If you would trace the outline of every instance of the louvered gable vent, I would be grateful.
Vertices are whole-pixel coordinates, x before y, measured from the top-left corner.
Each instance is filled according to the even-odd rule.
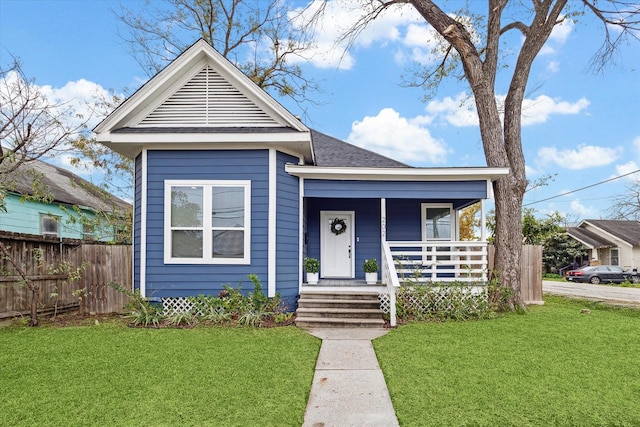
[[[139,126],[177,126],[246,127],[259,127],[280,126],[277,122],[221,76],[213,69],[207,65],[187,83],[140,122]]]

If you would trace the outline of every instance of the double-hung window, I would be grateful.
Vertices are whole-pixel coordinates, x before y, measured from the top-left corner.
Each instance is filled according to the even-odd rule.
[[[217,264],[248,264],[250,260],[250,214],[251,186],[250,181],[200,181],[166,180],[165,185],[165,248],[164,257],[166,263]]]
[[[451,204],[428,204],[424,203],[422,206],[422,240],[452,240],[455,233],[455,224],[453,221],[453,214]]]

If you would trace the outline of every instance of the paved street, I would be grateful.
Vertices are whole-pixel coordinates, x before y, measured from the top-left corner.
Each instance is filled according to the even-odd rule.
[[[567,282],[543,281],[543,292],[555,295],[569,296],[595,300],[603,300],[635,304],[640,305],[640,288],[628,288],[616,286],[597,285]]]

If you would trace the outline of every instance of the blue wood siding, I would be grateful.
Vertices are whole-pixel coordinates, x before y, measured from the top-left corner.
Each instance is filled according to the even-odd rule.
[[[406,199],[445,199],[449,200],[462,199],[481,199],[487,197],[487,186],[486,181],[435,181],[431,182],[403,181],[358,181],[322,180],[306,179],[304,187],[304,197],[347,198],[383,198]]]
[[[240,283],[243,290],[249,291],[254,288],[247,276],[252,273],[257,275],[263,282],[263,290],[266,294],[268,234],[268,150],[186,150],[182,151],[162,150],[149,150],[147,160],[147,243],[146,266],[146,294],[150,297],[186,296],[202,294],[216,295],[226,285],[237,287]],[[164,264],[164,180],[251,180],[251,261],[250,265]]]
[[[299,256],[300,228],[299,221],[300,211],[299,207],[300,199],[299,179],[286,173],[285,168],[285,163],[296,163],[299,159],[279,152],[277,152],[277,205],[276,220],[277,226],[276,243],[277,249],[276,260],[276,290],[291,310],[295,309],[297,302],[299,279]]]
[[[386,237],[388,241],[400,240],[417,241],[422,239],[421,220],[421,203],[439,203],[439,201],[425,200],[386,200],[386,226],[387,232]]]
[[[134,207],[133,230],[133,251],[134,255],[133,268],[133,283],[134,289],[140,289],[141,242],[141,219],[142,193],[142,155],[140,154],[135,158],[134,181]]]
[[[306,204],[306,235],[307,245],[306,250],[307,256],[320,259],[320,212],[328,210],[345,211],[355,211],[355,240],[354,244],[355,260],[355,279],[364,280],[365,276],[362,267],[365,259],[376,258],[380,264],[381,258],[380,199],[330,199],[308,198]]]

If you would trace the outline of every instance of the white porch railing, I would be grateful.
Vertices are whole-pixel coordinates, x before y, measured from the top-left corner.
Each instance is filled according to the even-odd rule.
[[[384,241],[383,245],[382,270],[382,282],[386,284],[390,300],[390,320],[391,326],[396,326],[396,291],[402,282],[420,283],[439,282],[465,282],[476,286],[487,282],[488,258],[487,242],[463,241]]]

